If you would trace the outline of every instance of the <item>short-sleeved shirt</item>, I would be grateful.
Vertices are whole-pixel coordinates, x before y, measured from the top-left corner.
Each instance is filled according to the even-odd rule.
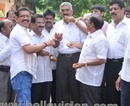
[[[16,75],[22,71],[26,71],[32,75],[34,76],[32,77],[36,77],[35,73],[36,69],[36,55],[35,53],[29,54],[24,51],[22,47],[28,44],[29,44],[33,45],[33,41],[31,36],[27,31],[27,29],[18,24],[17,24],[12,31],[10,35],[10,39],[11,51],[11,71],[10,69],[11,75],[11,79],[16,76]]]
[[[102,30],[97,30],[97,31],[91,34],[89,34],[85,41],[80,55],[79,62],[85,62],[90,61],[96,59],[105,59],[107,58],[107,54],[109,46],[109,44]],[[82,83],[87,85],[94,86],[100,86],[102,81],[104,70],[104,68],[105,64],[100,64],[102,65],[90,66],[85,67],[87,66],[85,66],[81,68],[78,68],[76,72],[76,79]]]
[[[54,36],[54,33],[61,33],[63,34],[63,38],[60,42],[59,46],[58,47],[58,52],[62,54],[72,53],[81,52],[81,50],[77,48],[71,48],[67,46],[67,43],[72,42],[79,43],[83,43],[87,35],[80,30],[75,24],[71,22],[67,24],[62,20],[58,22],[55,24],[54,30],[53,33]]]

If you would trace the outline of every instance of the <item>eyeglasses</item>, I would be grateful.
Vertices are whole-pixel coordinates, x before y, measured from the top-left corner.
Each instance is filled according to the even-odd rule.
[[[30,18],[32,16],[28,15],[22,15],[18,17],[24,18],[27,17],[25,18]]]
[[[35,22],[38,24],[44,24],[44,22]]]

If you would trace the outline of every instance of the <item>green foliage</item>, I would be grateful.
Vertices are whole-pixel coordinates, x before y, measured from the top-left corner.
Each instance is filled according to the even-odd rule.
[[[74,17],[78,17],[83,16],[83,14],[90,12],[91,12],[91,9],[92,5],[99,4],[103,5],[105,8],[106,12],[104,17],[106,21],[110,22],[111,19],[109,13],[109,1],[111,0],[29,0],[33,3],[34,3],[37,9],[37,13],[43,14],[44,11],[49,8],[49,9],[53,9],[55,11],[56,15],[56,20],[59,20],[60,19],[59,12],[59,5],[64,1],[70,1],[68,2],[72,3],[74,12]]]

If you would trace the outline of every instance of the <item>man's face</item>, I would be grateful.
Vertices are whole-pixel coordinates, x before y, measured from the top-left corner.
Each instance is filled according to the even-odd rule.
[[[34,29],[32,29],[36,32],[40,32],[41,33],[44,27],[44,19],[42,18],[36,18],[36,22],[34,24]]]
[[[63,17],[61,18],[65,20],[65,16],[72,16],[73,15],[73,11],[71,9],[69,5],[64,5],[66,6],[62,6],[60,10],[60,15]]]
[[[4,32],[7,37],[9,37],[10,33],[11,32],[13,28],[13,24],[12,21],[9,20],[5,22],[5,25]]]
[[[125,12],[125,16],[128,18],[130,18],[130,12]]]
[[[91,16],[89,15],[85,17],[85,21],[84,21],[86,25],[88,30],[90,31],[90,30],[92,26],[92,25],[90,21]]]
[[[54,23],[54,17],[52,15],[48,15],[44,18],[45,22],[45,27],[48,28],[52,28]]]
[[[19,16],[17,21],[19,22],[17,23],[26,28],[28,28],[31,20],[31,16],[29,12],[27,11],[20,11]]]
[[[97,9],[93,9],[92,12],[93,13],[101,15],[103,17],[104,16],[104,12],[101,12],[101,11]]]
[[[110,6],[110,14],[114,21],[117,21],[121,19],[124,15],[124,8],[121,9],[118,5],[119,4],[114,4]]]

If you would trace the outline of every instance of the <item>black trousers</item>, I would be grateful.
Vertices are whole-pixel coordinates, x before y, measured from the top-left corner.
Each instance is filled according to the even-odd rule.
[[[51,97],[52,101],[50,102],[55,103],[56,103],[56,70],[52,70],[53,79],[52,84],[51,93]]]
[[[63,54],[59,54],[57,61],[57,65],[56,80],[56,101],[57,103],[61,103],[63,101],[64,103],[68,103],[72,102],[75,103],[79,103],[80,99],[79,98],[79,89],[78,82],[75,78],[75,76],[76,70],[73,68],[72,67],[73,63],[79,62],[78,61],[80,53],[76,53],[74,54],[69,54],[67,55]]]
[[[5,103],[14,102],[15,94],[12,88],[10,78],[10,68],[7,66],[0,66],[0,103]]]
[[[35,103],[39,103],[39,105],[42,101],[44,103],[45,100],[46,104],[49,103],[50,99],[51,90],[51,86],[52,82],[45,82],[41,83],[36,83],[32,84],[31,93],[31,97],[33,105]]]
[[[106,87],[104,92],[106,93],[106,104],[118,104],[116,105],[120,106],[120,91],[117,91],[115,87],[115,83],[118,77],[118,75],[122,67],[123,58],[119,59],[108,59],[106,64],[105,67],[104,76],[104,80],[106,84]]]
[[[82,106],[84,104],[85,104],[89,106],[94,106],[96,104],[100,104],[100,100],[101,88],[99,87],[92,86],[84,84],[80,82],[79,81],[80,86],[79,84],[80,88],[80,98]]]

